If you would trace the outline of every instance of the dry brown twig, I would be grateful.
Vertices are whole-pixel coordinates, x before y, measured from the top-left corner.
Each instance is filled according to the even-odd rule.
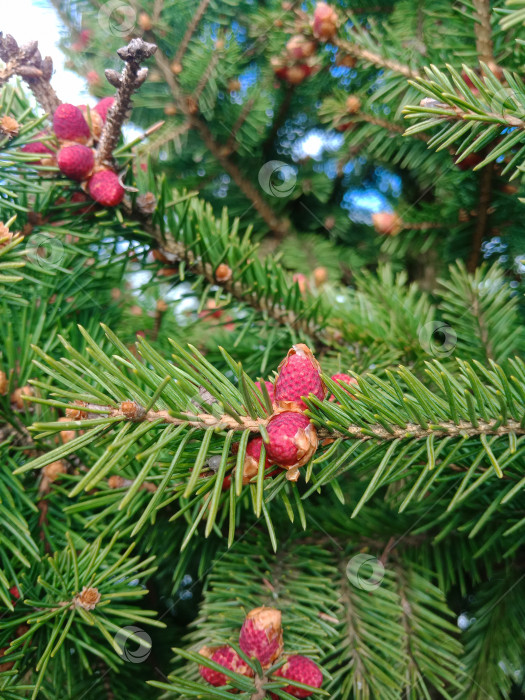
[[[131,98],[133,94],[146,80],[149,69],[140,67],[142,63],[153,55],[158,47],[154,44],[148,43],[139,38],[133,38],[128,45],[116,51],[120,58],[126,63],[120,75],[116,70],[108,69],[104,72],[108,81],[117,90],[115,102],[108,113],[97,148],[96,161],[98,165],[113,165],[113,158],[112,154],[118,142],[124,122],[128,116],[131,104]]]
[[[20,47],[14,38],[8,34],[4,36],[0,32],[0,59],[5,63],[5,67],[0,70],[0,85],[6,83],[11,77],[18,75],[25,81],[33,93],[38,103],[46,113],[53,114],[61,102],[50,83],[53,71],[53,63],[50,56],[43,58],[38,49],[38,41],[33,41]]]

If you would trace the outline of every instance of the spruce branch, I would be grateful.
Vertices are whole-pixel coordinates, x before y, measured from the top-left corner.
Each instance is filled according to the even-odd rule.
[[[277,238],[282,238],[290,232],[290,222],[286,219],[279,218],[270,206],[238,166],[228,155],[224,146],[217,142],[204,119],[192,109],[188,107],[188,102],[182,91],[178,81],[171,69],[169,61],[160,49],[156,54],[156,63],[163,75],[175,101],[179,109],[186,117],[193,128],[198,131],[206,147],[229,175],[242,192],[246,196]]]
[[[356,58],[379,68],[385,68],[405,77],[414,80],[418,78],[420,74],[418,71],[394,59],[382,55],[370,49],[364,47],[355,41],[347,40],[337,37],[333,41],[334,44],[342,53]]]
[[[190,42],[202,19],[211,0],[201,0],[192,19],[189,24],[173,58],[172,64],[176,66],[181,66],[185,54]]]
[[[231,130],[230,136],[226,142],[225,151],[231,151],[235,150],[236,145],[237,135],[248,117],[255,103],[255,98],[250,98],[245,104],[242,109]]]
[[[80,425],[84,419],[103,418],[115,418],[134,423],[147,422],[189,426],[203,429],[220,430],[230,430],[259,432],[261,427],[267,424],[267,419],[259,418],[254,420],[249,416],[240,416],[236,417],[226,414],[218,416],[213,414],[203,413],[194,414],[182,412],[179,416],[173,417],[167,409],[158,411],[152,410],[147,411],[135,402],[126,401],[116,407],[114,406],[89,403],[74,403],[65,413]]]
[[[272,319],[284,327],[292,328],[313,338],[313,344],[318,348],[339,345],[342,336],[335,325],[327,324],[324,319],[324,305],[320,304],[320,299],[306,297],[299,311],[294,309],[286,300],[295,284],[285,279],[280,271],[284,288],[280,294],[274,294],[258,285],[255,289],[252,281],[243,281],[232,276],[227,279],[218,279],[215,273],[216,265],[211,264],[215,256],[210,255],[217,247],[217,239],[199,255],[195,252],[179,238],[175,230],[170,231],[161,229],[152,216],[143,213],[136,205],[123,205],[128,214],[139,221],[143,230],[151,236],[152,242],[162,255],[175,262],[183,262],[187,270],[201,277],[211,285],[222,287],[224,291],[238,301],[251,307],[263,315]],[[268,266],[275,266],[274,258],[269,257],[263,261],[253,260],[252,265],[260,268],[266,279],[268,276]],[[223,261],[228,262],[228,252],[233,255],[233,250],[231,240],[224,255],[220,255],[220,249],[217,249],[217,256]],[[246,260],[247,248],[240,244],[238,253],[241,258]],[[249,257],[256,256],[256,248],[252,247]],[[320,310],[316,314],[316,307]]]
[[[202,94],[214,72],[219,62],[220,55],[219,51],[215,50],[198,83],[192,95],[194,101],[197,105]]]
[[[131,105],[131,98],[133,94],[146,80],[148,73],[147,68],[140,68],[141,64],[155,53],[157,49],[156,45],[145,42],[139,38],[133,38],[128,45],[117,51],[118,55],[126,63],[120,75],[111,69],[106,70],[106,78],[117,90],[114,103],[108,113],[97,148],[95,161],[99,165],[113,165],[113,152],[116,147],[121,134],[122,126],[128,115]]]
[[[477,212],[477,216],[472,239],[471,252],[467,264],[467,269],[469,273],[474,273],[479,263],[482,243],[485,236],[489,220],[489,211],[491,206],[492,196],[492,185],[494,174],[494,162],[490,162],[482,171],[479,176],[479,202]]]
[[[42,58],[38,46],[38,42],[34,41],[19,47],[15,39],[10,34],[4,36],[0,31],[0,59],[6,64],[4,68],[0,70],[0,85],[4,84],[14,75],[19,75],[27,84],[33,93],[38,103],[46,113],[53,114],[60,102],[50,82],[53,72],[53,63],[50,57]]]

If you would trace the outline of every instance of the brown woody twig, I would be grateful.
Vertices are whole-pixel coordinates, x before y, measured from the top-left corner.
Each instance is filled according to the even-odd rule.
[[[97,148],[96,161],[97,165],[106,164],[111,166],[113,162],[112,154],[120,137],[122,126],[127,117],[131,104],[131,98],[133,94],[143,83],[147,79],[148,69],[140,67],[141,63],[152,56],[157,49],[156,45],[148,43],[139,38],[133,38],[127,46],[116,51],[125,64],[121,74],[111,69],[106,69],[105,74],[107,79],[113,87],[117,88],[115,102],[108,113]]]
[[[0,32],[0,59],[5,63],[5,67],[0,70],[0,85],[4,84],[14,75],[20,76],[27,84],[33,93],[38,103],[46,113],[53,114],[60,103],[59,99],[50,83],[53,71],[53,63],[50,57],[42,58],[38,46],[38,42],[34,41],[19,47],[15,39],[8,33],[5,37]]]

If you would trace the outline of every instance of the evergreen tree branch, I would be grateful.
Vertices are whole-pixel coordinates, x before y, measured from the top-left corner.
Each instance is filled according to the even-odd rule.
[[[407,129],[405,135],[412,135],[430,129],[441,127],[429,140],[429,147],[437,149],[449,148],[452,142],[462,139],[456,150],[458,164],[471,153],[480,152],[485,157],[473,168],[477,170],[498,159],[503,155],[508,155],[502,174],[507,174],[520,165],[525,153],[525,122],[523,118],[523,107],[519,96],[522,89],[519,85],[522,81],[516,76],[504,71],[505,85],[483,64],[481,77],[468,67],[463,66],[463,72],[474,86],[472,90],[459,73],[452,67],[448,65],[448,75],[434,66],[425,69],[428,77],[411,83],[427,96],[418,106],[410,105],[403,109],[407,119],[420,120],[417,124]]]
[[[333,43],[342,53],[353,57],[380,68],[385,68],[406,78],[414,80],[420,76],[420,72],[394,59],[383,56],[375,51],[360,45],[357,41],[357,34],[355,41],[342,39],[338,37],[334,38]]]
[[[480,182],[479,191],[479,203],[477,211],[477,217],[472,239],[471,253],[467,263],[467,269],[470,273],[474,273],[479,263],[482,243],[489,223],[489,211],[491,206],[492,184],[494,173],[494,163],[490,162],[479,175]]]
[[[158,50],[156,54],[156,62],[167,84],[178,107],[188,120],[193,128],[197,130],[208,150],[230,176],[240,190],[252,203],[256,210],[278,238],[284,237],[290,230],[290,224],[288,220],[280,219],[242,171],[228,156],[224,148],[217,142],[208,126],[202,117],[192,109],[188,107],[187,101],[183,95],[176,77],[172,71],[168,60],[162,51]]]
[[[236,142],[238,133],[242,126],[245,122],[249,115],[253,107],[255,102],[255,98],[251,98],[247,100],[240,113],[231,130],[230,136],[226,144],[225,151],[231,151],[235,150],[236,146]]]
[[[178,47],[173,59],[172,64],[176,66],[181,65],[185,54],[190,42],[202,19],[211,0],[201,0],[190,23],[189,23],[185,33]]]

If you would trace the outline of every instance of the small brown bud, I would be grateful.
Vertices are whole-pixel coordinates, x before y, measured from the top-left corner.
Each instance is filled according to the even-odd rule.
[[[352,68],[356,66],[357,62],[356,57],[346,54],[342,54],[340,49],[338,51],[335,62],[337,66],[342,66]]]
[[[121,298],[122,294],[121,290],[118,288],[113,288],[111,291],[111,296],[113,300],[117,301]]]
[[[233,79],[228,82],[228,91],[231,92],[238,92],[241,88],[241,84],[239,80],[237,79]]]
[[[324,223],[324,227],[329,231],[333,229],[336,224],[336,220],[334,216],[330,215],[325,218]]]
[[[142,213],[147,214],[151,214],[155,209],[157,204],[157,200],[154,194],[150,192],[146,192],[145,194],[138,196],[136,201],[137,207]]]
[[[120,404],[120,409],[124,416],[129,420],[136,421],[140,421],[144,416],[144,408],[136,403],[132,401],[125,401]]]
[[[160,269],[159,269],[157,273],[160,276],[170,277],[175,276],[179,273],[179,271],[177,267],[164,267]]]
[[[313,274],[316,287],[320,287],[327,282],[328,278],[328,274],[325,267],[319,266],[314,269]]]
[[[60,437],[64,445],[69,442],[75,438],[77,434],[74,430],[64,430],[60,432]],[[66,417],[60,417],[57,422],[70,422],[71,419]]]
[[[188,111],[191,114],[195,114],[199,111],[199,107],[197,101],[192,96],[188,96],[186,99],[186,103]]]
[[[394,212],[380,212],[372,215],[372,221],[377,234],[394,236],[398,234],[402,227],[402,221],[398,215]]]
[[[80,401],[76,401],[70,407],[66,409],[65,414],[66,417],[71,420],[80,420],[87,417],[87,413],[81,410],[86,404]]]
[[[519,191],[518,187],[510,183],[506,183],[502,185],[500,189],[502,193],[509,194],[515,194]]]
[[[122,83],[121,75],[117,71],[113,69],[105,69],[105,76],[109,83],[114,87],[118,89]]]
[[[77,606],[89,611],[94,609],[100,600],[101,596],[97,588],[83,587],[82,591],[76,596],[74,601]]]
[[[0,395],[6,396],[7,392],[8,386],[8,381],[6,373],[4,371],[0,371]]]
[[[140,28],[144,31],[151,31],[153,25],[152,21],[150,17],[145,11],[139,13],[138,20],[138,24]]]
[[[176,115],[178,111],[175,103],[169,103],[165,105],[164,109],[164,113],[168,116],[172,116]]]
[[[355,114],[360,110],[361,106],[361,102],[359,98],[355,95],[349,95],[346,100],[346,109],[349,114]]]
[[[182,65],[178,62],[173,62],[171,63],[170,68],[172,72],[176,75],[177,75],[181,73],[183,69]]]
[[[221,263],[217,268],[215,273],[215,277],[218,282],[222,283],[226,282],[231,279],[232,275],[232,271],[230,267],[225,263]]]
[[[28,399],[24,399],[21,397],[26,396],[30,397],[34,395],[34,392],[31,386],[27,385],[20,388],[15,389],[11,396],[11,403],[14,404],[17,409],[23,410],[26,405],[31,403]]]
[[[215,43],[215,48],[216,50],[220,50],[224,49],[225,44],[223,39],[218,39]]]
[[[65,474],[67,471],[66,467],[63,461],[59,460],[51,463],[44,467],[42,471],[43,475],[51,482],[53,482],[58,479],[60,475]]]
[[[125,484],[126,480],[122,477],[118,475],[111,475],[108,480],[108,484],[109,488],[114,489],[122,488]]]
[[[167,304],[163,299],[159,299],[156,304],[156,308],[157,312],[161,313],[165,313],[168,309],[168,305]]]
[[[1,132],[10,138],[12,138],[18,134],[19,130],[19,125],[17,121],[13,118],[7,115],[5,115],[0,118],[0,132]]]

